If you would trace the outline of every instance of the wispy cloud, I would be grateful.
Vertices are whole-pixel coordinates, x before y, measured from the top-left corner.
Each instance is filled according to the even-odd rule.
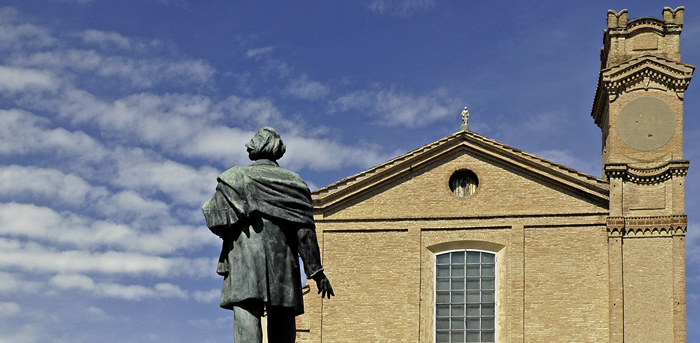
[[[104,252],[92,252],[85,250],[70,250],[62,251],[33,242],[24,243],[17,240],[0,238],[0,268],[15,268],[27,272],[36,272],[53,274],[62,273],[68,274],[81,273],[95,273],[117,275],[148,275],[161,277],[182,275],[194,277],[211,276],[216,267],[216,260],[212,258],[197,258],[193,259],[180,257],[169,258],[133,252],[108,251]]]
[[[63,157],[77,157],[81,160],[101,160],[107,152],[98,141],[81,131],[69,131],[63,128],[50,128],[51,122],[47,119],[22,110],[13,109],[11,110],[0,110],[0,136],[4,139],[0,140],[0,155],[9,155],[45,153],[51,153]]]
[[[132,43],[131,39],[125,37],[115,32],[107,32],[95,30],[86,30],[79,35],[82,37],[84,43],[93,44],[99,45],[104,48],[115,46],[119,48],[128,50],[132,48]]]
[[[415,95],[407,93],[402,93],[390,90],[373,90],[357,91],[340,97],[333,102],[333,107],[341,111],[356,110],[363,111],[380,118],[379,123],[390,126],[403,126],[411,128],[422,127],[453,115],[456,117],[461,111],[460,105],[455,99],[450,97],[445,89],[439,89],[425,95]]]
[[[20,275],[12,273],[4,272],[0,272],[0,293],[7,294],[22,293],[31,294],[37,292],[45,285],[41,282],[26,280]]]
[[[246,57],[256,59],[260,59],[264,56],[268,56],[273,52],[274,48],[275,47],[269,46],[267,47],[258,48],[254,49],[250,49],[246,51]]]
[[[105,247],[118,250],[136,251],[151,254],[160,254],[171,253],[183,248],[194,249],[206,244],[216,245],[219,240],[201,228],[184,225],[164,224],[155,232],[144,232],[128,225],[102,220],[97,220],[67,212],[59,213],[52,209],[31,204],[6,203],[0,205],[0,221],[3,225],[0,229],[0,234],[6,237],[14,237],[29,238],[36,242],[46,242],[54,244],[92,250]]]
[[[146,298],[176,298],[185,299],[189,298],[188,292],[175,285],[168,283],[159,283],[151,287],[147,287],[140,285],[125,285],[114,283],[96,283],[88,276],[77,274],[60,274],[53,277],[49,280],[49,284],[59,289],[66,290],[75,289],[90,292],[100,297],[117,298],[135,301],[139,301]]]
[[[22,307],[18,304],[13,302],[0,302],[0,317],[10,317],[15,315],[19,313]]]
[[[329,94],[330,90],[328,87],[319,82],[309,80],[306,74],[302,74],[298,79],[291,80],[285,91],[287,93],[302,99],[315,100],[325,98]]]
[[[389,14],[408,17],[419,11],[431,8],[435,5],[434,0],[371,0],[368,6],[371,11],[380,14]]]
[[[59,85],[58,80],[50,73],[45,71],[39,70],[19,68],[0,66],[0,91],[11,92],[34,90],[55,90]]]

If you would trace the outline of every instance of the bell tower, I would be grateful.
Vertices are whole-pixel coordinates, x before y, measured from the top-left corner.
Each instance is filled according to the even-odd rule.
[[[685,271],[685,237],[687,222],[684,205],[685,177],[690,163],[683,159],[683,98],[695,67],[681,63],[679,44],[683,23],[684,7],[673,9],[666,7],[662,11],[662,19],[647,17],[628,20],[626,11],[608,11],[601,55],[601,69],[592,111],[593,118],[602,131],[603,176],[610,182],[609,216],[607,222],[609,252],[610,296],[610,342],[686,342]]]

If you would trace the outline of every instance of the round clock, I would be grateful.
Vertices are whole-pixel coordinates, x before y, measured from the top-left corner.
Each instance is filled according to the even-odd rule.
[[[619,136],[624,143],[631,148],[640,151],[651,151],[659,148],[666,144],[671,138],[675,132],[676,122],[674,111],[665,101],[655,97],[641,97],[631,101],[623,107],[619,114],[617,122],[617,131]]]

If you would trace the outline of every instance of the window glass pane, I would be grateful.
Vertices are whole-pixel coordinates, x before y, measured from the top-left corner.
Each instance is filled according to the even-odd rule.
[[[464,265],[463,264],[461,265],[452,265],[451,267],[452,273],[452,277],[464,277],[465,269]]]
[[[481,328],[484,329],[494,329],[494,319],[492,318],[482,318],[481,321]]]
[[[467,289],[473,290],[477,290],[480,289],[479,284],[479,278],[467,278]]]
[[[479,305],[467,305],[467,316],[479,316]]]
[[[436,274],[435,278],[436,286],[436,319],[435,326],[436,342],[494,342],[495,332],[495,254],[487,252],[471,251],[455,251],[436,255]]]
[[[481,302],[484,303],[494,302],[494,291],[482,291],[481,294]]]
[[[450,254],[452,255],[451,260],[452,264],[463,263],[464,263],[464,252],[454,252]]]
[[[481,268],[481,276],[493,277],[494,275],[494,265],[482,265]]]
[[[480,253],[478,252],[468,252],[467,255],[467,263],[480,263]]]
[[[440,277],[450,277],[450,266],[448,265],[444,265],[446,266],[437,266],[437,276]]]
[[[482,289],[494,289],[494,284],[495,286],[494,280],[495,279],[491,277],[489,278],[484,277],[483,279],[482,277]]]
[[[437,336],[436,339],[438,343],[449,343],[449,332],[437,332]]]
[[[478,330],[480,327],[480,319],[478,318],[468,318],[467,321],[467,329],[469,329]]]

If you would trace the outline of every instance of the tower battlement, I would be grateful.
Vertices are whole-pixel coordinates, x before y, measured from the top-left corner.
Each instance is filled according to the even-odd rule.
[[[604,44],[601,54],[601,69],[608,68],[643,55],[653,55],[680,63],[679,37],[682,30],[684,7],[673,9],[665,7],[662,12],[662,19],[651,17],[643,17],[630,20],[626,9],[620,11],[608,10],[607,17],[607,28],[604,35]]]

